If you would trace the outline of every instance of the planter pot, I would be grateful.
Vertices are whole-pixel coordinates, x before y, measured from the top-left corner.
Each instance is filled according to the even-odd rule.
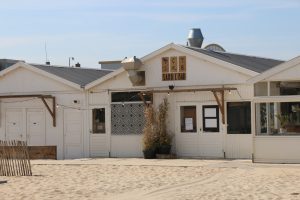
[[[279,131],[280,134],[285,134],[287,131],[288,130],[284,128],[280,128]]]
[[[156,157],[156,149],[146,149],[148,150],[143,150],[144,158],[147,159],[155,159]]]
[[[171,149],[171,145],[162,145],[158,147],[158,152],[156,153],[161,154],[170,154]]]

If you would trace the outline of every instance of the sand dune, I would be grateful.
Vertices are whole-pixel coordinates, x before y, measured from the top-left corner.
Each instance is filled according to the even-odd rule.
[[[1,200],[30,199],[125,199],[131,200],[138,199],[160,200],[158,199],[211,199],[300,199],[300,165],[275,165],[253,164],[249,161],[199,160],[154,160],[132,159],[84,159],[80,160],[50,161],[39,160],[31,162],[34,176],[30,177],[0,177],[0,181],[7,179],[8,183],[0,184]]]

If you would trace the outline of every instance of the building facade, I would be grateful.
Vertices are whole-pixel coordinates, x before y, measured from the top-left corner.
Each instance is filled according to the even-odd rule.
[[[142,132],[144,124],[144,103],[151,103],[156,108],[166,98],[169,104],[167,128],[173,139],[172,152],[179,157],[218,158],[252,158],[257,162],[300,162],[300,154],[296,152],[300,145],[297,126],[298,120],[298,100],[299,58],[286,62],[276,60],[209,50],[188,46],[178,45],[171,43],[139,59],[134,57],[122,61],[122,67],[114,71],[77,69],[73,74],[72,69],[43,66],[38,67],[23,63],[18,63],[0,72],[1,120],[0,139],[18,139],[27,140],[29,145],[43,146],[52,145],[57,147],[57,159],[89,157],[142,157]],[[285,118],[287,124],[280,124],[280,118]],[[285,116],[292,114],[293,122]],[[44,98],[55,97],[55,102]],[[55,106],[55,120],[53,116]],[[277,147],[284,144],[284,148]]]

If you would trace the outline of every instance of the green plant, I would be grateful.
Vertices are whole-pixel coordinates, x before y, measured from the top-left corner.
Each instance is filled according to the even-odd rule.
[[[277,114],[276,116],[279,121],[280,121],[280,125],[282,128],[286,128],[286,125],[289,123],[290,119],[289,115],[285,114],[287,115]]]

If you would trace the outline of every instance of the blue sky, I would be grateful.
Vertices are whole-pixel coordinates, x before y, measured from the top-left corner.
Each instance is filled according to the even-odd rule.
[[[14,0],[6,1],[2,0],[0,8],[0,58],[22,59],[28,62],[39,63],[45,63],[45,41],[47,42],[48,56],[52,64],[61,65],[68,65],[68,57],[72,56],[85,67],[99,67],[98,60],[113,60],[135,55],[140,57],[171,42],[185,44],[189,28],[201,28],[205,39],[203,45],[214,42],[218,43],[230,52],[282,59],[288,59],[300,55],[300,0],[294,0],[183,0],[84,0]]]

